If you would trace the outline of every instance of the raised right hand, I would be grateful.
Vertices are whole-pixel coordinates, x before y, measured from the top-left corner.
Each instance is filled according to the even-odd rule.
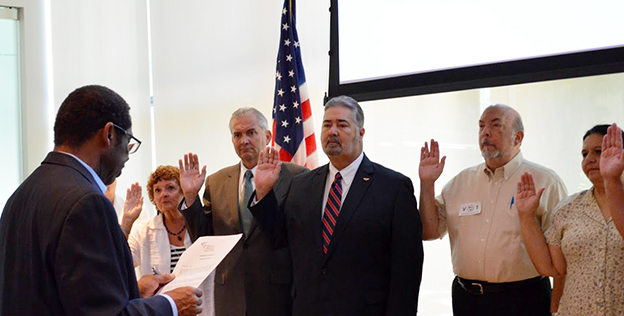
[[[534,182],[531,173],[525,172],[521,177],[520,181],[517,185],[517,190],[515,198],[516,200],[516,206],[518,213],[521,218],[525,216],[527,217],[534,218],[536,210],[539,206],[539,202],[542,195],[544,191],[544,188],[542,188],[536,193]]]
[[[134,223],[141,213],[143,204],[142,188],[138,182],[131,184],[131,187],[127,189],[126,199],[125,199],[123,211],[123,218],[126,219],[126,218]]]
[[[438,142],[431,138],[431,148],[430,150],[426,141],[424,145],[421,149],[421,154],[419,168],[419,177],[421,182],[427,182],[432,183],[436,181],[439,177],[443,171],[445,163],[446,156],[443,156],[440,160],[439,146]]]
[[[624,152],[622,136],[622,130],[614,123],[607,129],[607,133],[603,138],[602,147],[602,151],[600,159],[600,172],[604,180],[614,180],[619,182],[624,169]]]
[[[206,166],[204,165],[200,173],[199,169],[200,166],[197,154],[190,153],[184,155],[184,162],[181,158],[179,161],[180,177],[180,184],[184,194],[187,206],[189,206],[194,203],[205,180],[206,174]]]
[[[132,184],[127,190],[126,198],[124,204],[121,222],[120,225],[127,239],[134,223],[138,218],[142,210],[143,202],[142,189],[138,182]]]
[[[254,178],[256,187],[256,199],[259,201],[270,192],[270,191],[277,182],[279,178],[279,174],[281,169],[281,161],[280,163],[277,150],[273,147],[267,146],[264,150],[260,152],[259,157],[258,164]]]
[[[180,287],[164,293],[170,296],[174,301],[178,310],[178,315],[183,316],[192,316],[201,313],[202,309],[201,307],[202,303],[201,295],[203,295],[202,291],[196,288],[190,287]]]

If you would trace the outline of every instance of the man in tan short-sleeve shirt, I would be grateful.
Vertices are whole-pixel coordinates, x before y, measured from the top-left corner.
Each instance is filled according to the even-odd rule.
[[[446,156],[440,159],[438,143],[432,140],[430,149],[427,144],[422,148],[419,172],[421,184],[421,215],[423,223],[423,239],[429,240],[438,239],[449,233],[453,269],[456,276],[452,288],[454,315],[550,315],[551,292],[549,279],[540,277],[529,257],[522,240],[515,200],[516,186],[522,174],[528,172],[534,175],[536,186],[545,188],[536,217],[545,232],[549,223],[549,213],[567,193],[564,184],[555,172],[524,159],[520,150],[524,134],[523,124],[519,114],[513,108],[503,105],[492,105],[485,109],[479,121],[479,144],[485,162],[462,171],[445,185],[440,196],[434,197],[434,183],[442,172]],[[563,285],[555,281],[555,293]],[[554,294],[553,309],[559,299]]]

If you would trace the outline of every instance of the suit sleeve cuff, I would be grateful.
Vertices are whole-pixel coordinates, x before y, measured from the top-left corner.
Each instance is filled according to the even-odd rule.
[[[259,201],[257,200],[256,191],[254,190],[250,199],[248,206],[248,208],[255,206]]]
[[[187,209],[188,207],[186,203],[185,198],[183,198],[178,207],[179,211],[183,211]]]
[[[172,315],[174,316],[178,316],[178,311],[176,305],[174,301],[169,295],[165,294],[159,294],[162,296],[166,298],[169,302],[171,306],[172,310]]]

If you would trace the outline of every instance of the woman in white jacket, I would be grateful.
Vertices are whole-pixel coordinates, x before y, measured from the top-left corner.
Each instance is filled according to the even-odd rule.
[[[168,166],[160,166],[148,177],[147,189],[150,200],[156,206],[157,214],[146,221],[138,223],[132,228],[128,241],[132,254],[135,267],[138,267],[137,277],[153,273],[153,268],[163,273],[171,273],[181,255],[192,243],[186,227],[183,215],[178,211],[178,205],[184,196],[180,186],[180,173],[178,167]],[[202,315],[214,315],[214,309],[212,293],[212,286],[213,282],[209,276],[199,287],[203,291],[202,302]]]

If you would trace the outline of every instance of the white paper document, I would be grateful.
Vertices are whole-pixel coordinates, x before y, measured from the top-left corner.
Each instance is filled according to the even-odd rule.
[[[198,287],[204,280],[218,265],[240,240],[242,234],[234,235],[206,236],[197,239],[189,248],[184,251],[172,273],[176,276],[174,280],[161,288],[158,293],[163,293],[176,288],[185,286]]]

